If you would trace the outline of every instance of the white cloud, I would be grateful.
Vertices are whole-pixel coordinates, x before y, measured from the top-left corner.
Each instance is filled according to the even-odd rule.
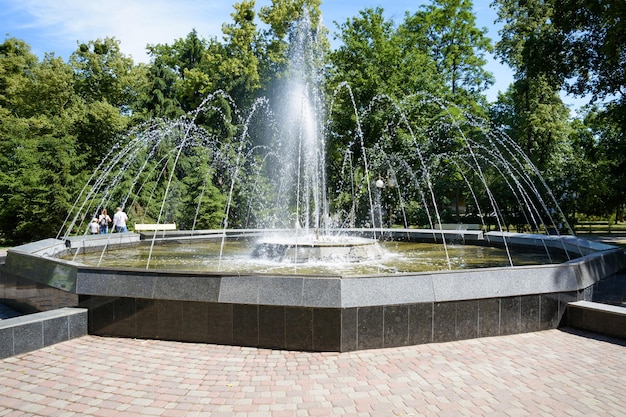
[[[20,7],[32,19],[22,25],[37,30],[61,49],[75,50],[77,42],[84,42],[106,37],[114,37],[121,42],[122,52],[132,56],[135,61],[147,61],[145,49],[147,44],[170,43],[179,38],[183,38],[195,28],[203,38],[220,37],[222,23],[228,21],[233,10],[229,3],[204,1],[132,0],[89,1],[79,0],[47,1],[27,0],[14,7]]]

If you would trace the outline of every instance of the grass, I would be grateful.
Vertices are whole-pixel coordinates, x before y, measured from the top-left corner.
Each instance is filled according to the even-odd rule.
[[[610,225],[608,221],[580,221],[575,225],[574,229],[577,235],[583,238],[593,238],[596,240],[603,241],[603,237],[607,238],[605,242],[611,245],[620,247],[626,251],[626,222],[611,223]]]
[[[610,223],[607,221],[580,221],[573,227],[577,233],[589,233],[606,234],[621,233],[626,234],[626,222]]]

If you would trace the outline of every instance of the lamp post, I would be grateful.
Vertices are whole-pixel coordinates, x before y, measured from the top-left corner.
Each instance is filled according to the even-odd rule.
[[[375,185],[378,190],[382,200],[382,196],[384,188],[395,188],[397,185],[397,180],[395,174],[392,170],[387,170],[387,176],[386,181],[380,177],[375,181]],[[392,203],[389,201],[386,205],[388,216],[388,226],[390,229],[394,222],[393,209]],[[383,223],[382,218],[382,213],[380,213],[380,222],[382,227]],[[378,207],[382,207],[382,201],[381,202]]]

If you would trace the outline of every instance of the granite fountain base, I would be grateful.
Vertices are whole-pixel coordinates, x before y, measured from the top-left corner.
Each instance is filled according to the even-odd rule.
[[[57,258],[68,251],[99,250],[104,246],[137,245],[147,236],[134,233],[73,237],[66,240],[49,239],[10,249],[0,275],[3,291],[19,303],[34,304],[35,311],[65,307],[88,308],[89,334],[199,342],[295,350],[340,352],[411,345],[536,331],[559,327],[569,302],[589,299],[591,285],[626,267],[626,259],[622,249],[569,236],[554,236],[473,231],[393,230],[384,231],[384,238],[426,241],[450,240],[474,244],[503,245],[505,240],[512,250],[546,250],[568,252],[573,260],[559,264],[354,277],[293,275],[229,274],[92,267]],[[44,306],[37,300],[40,293],[48,294]],[[354,230],[362,237],[369,231]],[[232,231],[229,236],[246,232]]]

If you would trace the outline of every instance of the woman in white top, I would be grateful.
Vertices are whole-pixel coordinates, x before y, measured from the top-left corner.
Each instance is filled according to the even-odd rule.
[[[108,226],[111,221],[111,217],[107,214],[107,210],[106,209],[102,209],[102,211],[98,219],[98,221],[100,228],[100,234],[107,234],[108,232]]]

